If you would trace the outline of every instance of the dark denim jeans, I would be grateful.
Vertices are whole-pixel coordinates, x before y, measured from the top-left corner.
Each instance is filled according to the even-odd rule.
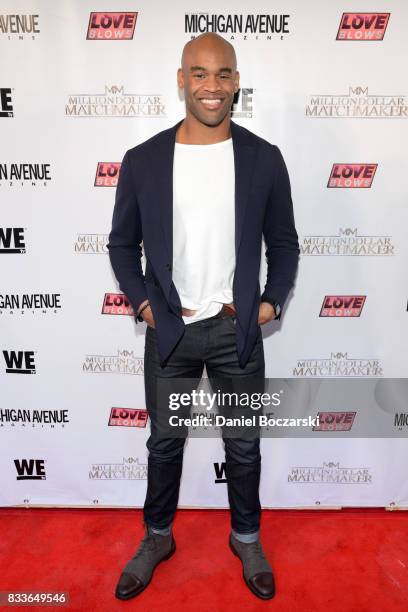
[[[172,523],[178,501],[185,438],[165,439],[159,435],[157,424],[157,412],[160,408],[157,401],[157,377],[174,377],[194,379],[192,389],[197,387],[201,379],[205,363],[208,378],[254,375],[264,378],[265,369],[263,341],[260,325],[257,340],[245,368],[239,366],[235,340],[235,316],[220,314],[209,318],[186,325],[185,332],[168,359],[165,366],[160,366],[156,338],[156,330],[148,326],[146,332],[144,363],[144,373],[146,405],[150,420],[151,434],[147,442],[149,452],[147,492],[144,507],[144,521],[148,526],[158,529],[164,529]],[[223,437],[225,447],[226,473],[232,529],[241,534],[253,533],[259,530],[261,510],[259,495],[261,461],[259,436],[250,440]]]

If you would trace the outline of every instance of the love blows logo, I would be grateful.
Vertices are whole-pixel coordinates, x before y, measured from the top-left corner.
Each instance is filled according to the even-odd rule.
[[[145,428],[147,423],[148,418],[148,414],[146,409],[139,409],[125,408],[113,407],[110,414],[109,419],[108,425],[111,426],[137,427],[141,428]]]
[[[390,13],[343,13],[341,19],[337,35],[336,40],[378,41],[383,40],[386,29],[389,21]]]
[[[98,187],[116,187],[118,182],[119,175],[121,164],[121,162],[98,162],[94,185]]]
[[[371,187],[378,164],[362,163],[351,163],[347,164],[343,163],[335,163],[332,168],[327,187],[330,188],[369,188]]]
[[[132,40],[134,33],[138,12],[92,12],[90,15],[87,34],[87,40]]]
[[[110,293],[106,293],[104,297],[102,309],[102,314],[115,315],[126,315],[133,316],[134,312],[132,307],[127,297],[123,294]]]
[[[319,421],[319,425],[313,427],[313,431],[350,431],[353,425],[356,414],[355,410],[349,412],[318,412]]]
[[[330,295],[324,297],[324,298],[319,317],[359,317],[362,311],[367,296],[355,295]]]

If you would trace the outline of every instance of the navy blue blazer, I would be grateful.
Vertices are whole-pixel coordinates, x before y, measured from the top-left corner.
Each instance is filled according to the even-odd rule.
[[[173,162],[176,131],[182,120],[170,128],[162,131],[135,147],[127,151],[123,159],[116,194],[111,230],[107,245],[112,267],[120,287],[136,312],[142,302],[148,298],[154,316],[160,360],[162,367],[185,330],[180,299],[172,279],[173,181]],[[233,285],[233,301],[236,311],[236,341],[240,367],[245,367],[257,337],[259,304],[265,297],[278,302],[282,307],[294,282],[299,256],[298,236],[295,227],[290,182],[286,166],[280,149],[231,120],[231,134],[233,143],[235,172],[235,243],[236,264]],[[267,265],[267,280],[261,296],[259,278],[263,234],[265,240]],[[145,274],[141,265],[142,243],[146,260]]]

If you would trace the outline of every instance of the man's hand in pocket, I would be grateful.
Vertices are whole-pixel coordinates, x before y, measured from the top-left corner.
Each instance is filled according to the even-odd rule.
[[[155,328],[155,323],[151,307],[150,308],[150,305],[146,307],[140,315],[149,327]],[[140,306],[138,310],[139,313],[139,311],[147,302],[147,300],[145,300]]]

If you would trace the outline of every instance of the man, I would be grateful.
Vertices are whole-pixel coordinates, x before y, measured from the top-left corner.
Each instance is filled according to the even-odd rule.
[[[261,325],[278,317],[294,281],[299,253],[288,174],[280,149],[230,120],[230,111],[240,83],[233,46],[215,33],[206,33],[187,43],[183,50],[182,65],[177,74],[179,88],[185,91],[186,117],[171,128],[163,131],[127,152],[122,163],[108,245],[111,263],[121,289],[126,294],[136,313],[136,321],[146,321],[145,364],[146,403],[152,432],[146,445],[149,451],[147,492],[144,507],[145,535],[134,557],[126,564],[116,589],[116,597],[129,600],[144,590],[151,580],[155,566],[175,553],[172,524],[177,505],[185,438],[169,439],[160,435],[158,417],[165,406],[160,406],[157,397],[157,381],[163,378],[186,378],[199,382],[205,364],[208,377],[264,376],[264,357]],[[260,515],[259,486],[261,457],[258,437],[254,439],[224,438],[228,495],[231,511],[230,548],[242,561],[244,580],[251,591],[261,599],[270,599],[275,593],[274,577],[259,540]],[[262,234],[265,239],[268,268],[265,288],[261,297],[259,281]],[[145,274],[141,265],[142,241],[146,258]]]

